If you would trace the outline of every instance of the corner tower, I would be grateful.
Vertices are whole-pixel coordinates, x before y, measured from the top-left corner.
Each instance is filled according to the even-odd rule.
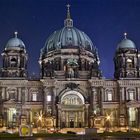
[[[1,53],[3,61],[3,65],[1,69],[1,77],[11,78],[9,77],[16,78],[25,78],[27,75],[27,55],[26,51],[25,46],[22,40],[17,37],[18,33],[16,31],[14,34],[15,36],[13,38],[9,39],[9,40],[6,45],[2,54]]]
[[[114,59],[115,71],[114,76],[116,79],[127,78],[140,78],[140,55],[137,48],[136,47],[135,43],[131,40],[127,38],[127,33],[124,33],[124,39],[119,43],[117,48],[116,51]]]

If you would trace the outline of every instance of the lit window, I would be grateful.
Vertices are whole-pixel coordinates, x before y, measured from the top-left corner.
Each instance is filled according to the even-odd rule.
[[[51,95],[49,95],[48,94],[47,99],[48,102],[51,101]]]
[[[35,94],[32,94],[32,99],[33,101],[37,101],[37,94],[33,93]]]
[[[112,93],[110,91],[108,94],[108,101],[112,101]]]
[[[134,93],[133,92],[129,92],[129,98],[130,100],[134,100]]]
[[[127,59],[128,64],[129,63],[132,63],[132,60],[131,59]]]
[[[129,120],[132,121],[136,121],[136,112],[135,108],[129,108]]]

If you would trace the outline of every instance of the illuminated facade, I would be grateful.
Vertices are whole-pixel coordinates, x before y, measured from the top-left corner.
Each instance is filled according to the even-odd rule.
[[[133,42],[125,36],[125,38],[119,43],[115,53],[114,62],[115,66],[114,79],[104,79],[99,68],[100,61],[98,55],[98,53],[91,40],[86,34],[73,26],[73,21],[70,15],[69,6],[68,4],[67,17],[64,23],[64,27],[50,35],[41,51],[39,61],[41,72],[41,76],[39,79],[33,78],[28,78],[27,69],[27,63],[28,57],[24,43],[17,37],[17,33],[15,33],[15,37],[9,40],[2,54],[3,64],[1,69],[0,88],[0,125],[8,127],[13,126],[17,126],[22,123],[20,119],[24,118],[25,122],[23,123],[32,124],[34,128],[39,126],[43,127],[70,128],[93,127],[100,127],[107,128],[132,126],[130,127],[140,127],[140,54],[137,48]]]

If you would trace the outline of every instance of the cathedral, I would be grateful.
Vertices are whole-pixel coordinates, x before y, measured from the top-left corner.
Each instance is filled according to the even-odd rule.
[[[0,127],[17,127],[22,124],[30,125],[34,128],[40,127],[45,128],[56,128],[60,129],[65,128],[111,128],[109,129],[118,128],[140,128],[140,52],[134,42],[127,38],[126,32],[123,39],[118,44],[114,56],[114,78],[110,79],[105,79],[103,76],[99,66],[100,65],[100,61],[97,50],[88,35],[74,26],[70,13],[70,7],[68,4],[67,9],[67,15],[64,21],[64,27],[52,33],[48,38],[44,46],[41,50],[40,56],[38,61],[40,68],[40,78],[29,78],[27,69],[28,53],[23,41],[19,39],[16,31],[13,38],[9,39],[1,54],[2,58],[2,64],[0,72]]]

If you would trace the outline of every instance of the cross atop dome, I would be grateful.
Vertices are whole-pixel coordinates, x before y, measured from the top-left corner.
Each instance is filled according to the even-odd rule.
[[[73,27],[73,20],[71,19],[70,10],[70,4],[68,4],[66,5],[67,9],[67,17],[64,22],[64,26],[67,27]]]

